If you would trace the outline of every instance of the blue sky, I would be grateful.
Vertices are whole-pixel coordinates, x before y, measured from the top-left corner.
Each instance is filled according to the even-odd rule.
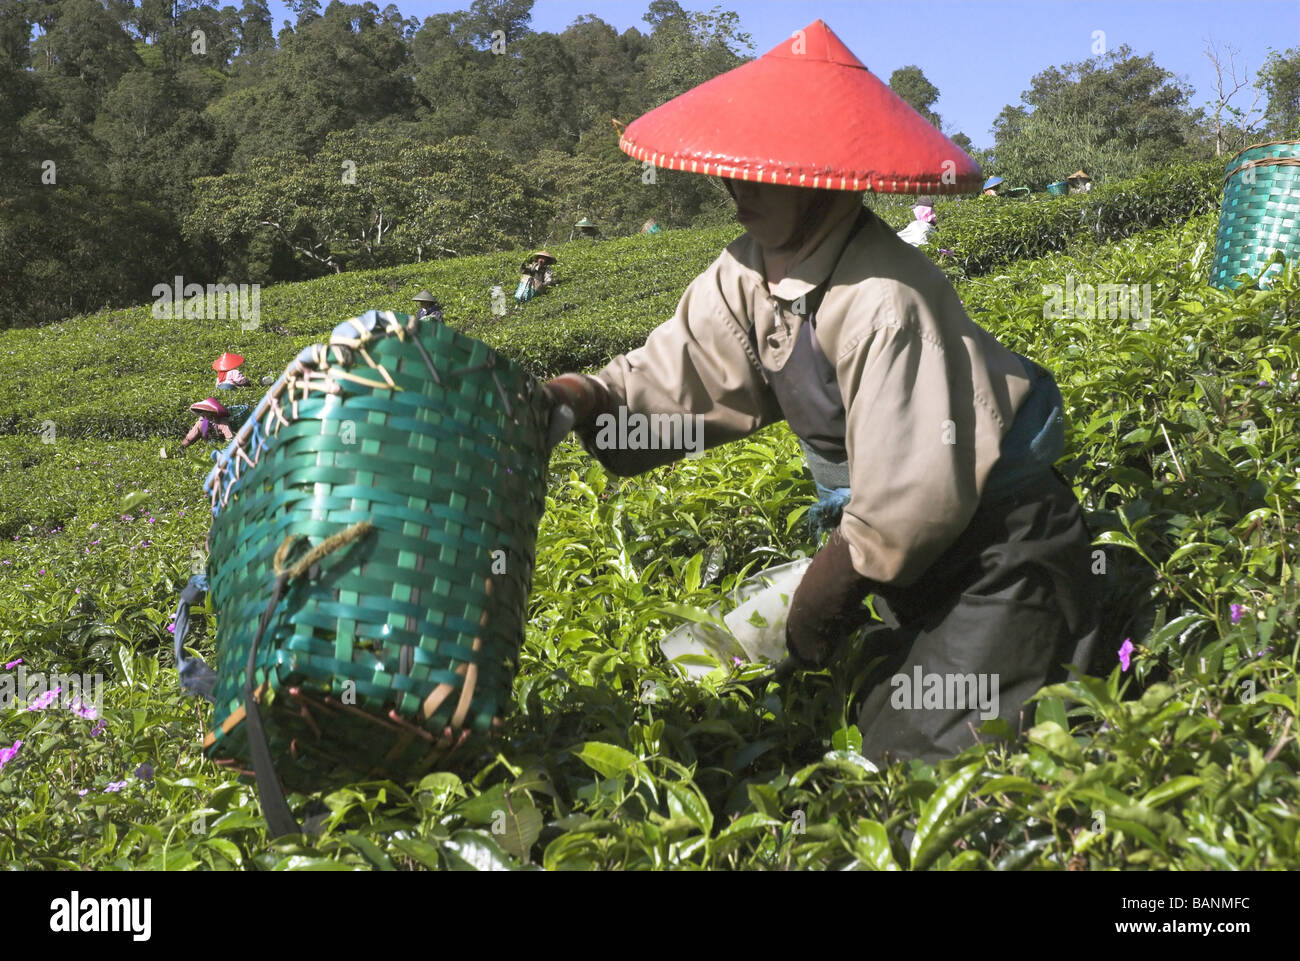
[[[964,131],[979,148],[992,145],[991,124],[1005,104],[1017,104],[1033,75],[1046,68],[1091,58],[1095,31],[1103,31],[1106,50],[1127,43],[1138,55],[1153,54],[1156,62],[1194,87],[1193,105],[1203,105],[1214,91],[1215,74],[1205,52],[1207,40],[1216,44],[1226,64],[1227,47],[1236,48],[1238,75],[1254,80],[1271,47],[1280,51],[1300,45],[1300,0],[999,0],[816,0],[718,0],[723,10],[736,10],[759,55],[818,17],[824,19],[869,68],[884,80],[898,67],[916,63],[942,94],[934,108],[943,117],[945,132]],[[630,27],[648,29],[642,18],[650,0],[536,0],[531,28],[559,33],[579,15],[594,14],[621,32]],[[404,14],[422,19],[434,13],[468,9],[471,0],[395,0]],[[277,32],[288,13],[284,3],[270,2]],[[708,10],[716,3],[679,0],[685,9]],[[1245,108],[1253,95],[1244,89],[1232,103]],[[375,0],[382,9],[389,1]]]

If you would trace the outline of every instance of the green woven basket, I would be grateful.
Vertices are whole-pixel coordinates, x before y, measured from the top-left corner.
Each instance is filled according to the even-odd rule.
[[[1237,286],[1236,277],[1243,273],[1258,277],[1264,271],[1276,249],[1292,262],[1300,255],[1300,141],[1280,141],[1254,145],[1233,156],[1227,163],[1221,213],[1210,277],[1210,285],[1223,289]],[[1270,277],[1281,270],[1281,265],[1275,263],[1263,276]]]
[[[208,757],[249,773],[250,750],[244,691],[247,662],[263,615],[268,618],[256,655],[257,703],[277,774],[287,789],[310,790],[372,778],[412,779],[493,730],[510,700],[534,562],[537,527],[545,502],[549,403],[538,381],[482,343],[436,322],[372,310],[336,328],[329,344],[306,348],[273,386],[206,480],[215,516],[209,539],[209,584],[217,619],[217,677],[213,726],[203,744]],[[283,595],[268,607],[281,574]]]

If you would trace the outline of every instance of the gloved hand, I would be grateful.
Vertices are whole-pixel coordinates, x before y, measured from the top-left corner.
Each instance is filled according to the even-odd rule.
[[[609,393],[603,382],[593,377],[575,373],[566,373],[549,381],[544,388],[555,404],[548,431],[548,441],[553,448],[571,430],[592,427],[600,413],[608,412],[611,402]]]
[[[874,582],[860,575],[853,566],[848,542],[837,529],[813,559],[791,600],[787,624],[787,646],[796,665],[808,669],[817,669],[827,666],[838,642],[868,621],[871,614],[861,603],[875,588]]]

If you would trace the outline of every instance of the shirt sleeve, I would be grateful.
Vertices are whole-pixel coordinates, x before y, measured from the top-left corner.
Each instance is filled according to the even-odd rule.
[[[598,375],[610,391],[614,414],[599,419],[594,427],[579,433],[590,452],[614,473],[629,476],[747,435],[783,417],[748,340],[749,317],[742,283],[729,271],[726,253],[688,286],[673,317],[652,331],[644,345],[611,361]],[[639,436],[633,413],[649,422]]]
[[[878,303],[867,333],[845,347],[835,366],[846,405],[846,441],[851,477],[851,495],[841,522],[841,531],[849,542],[855,570],[882,584],[906,587],[918,579],[958,537],[974,516],[983,479],[977,476],[977,464],[996,461],[996,451],[978,451],[976,420],[990,413],[980,408],[971,376],[971,359],[960,343],[945,344],[924,333],[916,314],[927,307],[917,299],[899,296]]]

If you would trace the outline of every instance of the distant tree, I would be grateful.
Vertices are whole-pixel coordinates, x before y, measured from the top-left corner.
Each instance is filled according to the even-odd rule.
[[[1269,135],[1274,139],[1300,139],[1300,48],[1291,48],[1283,53],[1272,51],[1259,73],[1259,83],[1267,95],[1266,120]]]
[[[913,64],[894,70],[889,79],[889,88],[938,129],[942,128],[940,116],[931,109],[940,95],[939,91],[925,76],[920,67]]]
[[[1158,66],[1150,55],[1139,57],[1126,45],[1086,61],[1046,70],[1034,76],[1030,89],[1021,95],[1022,105],[1005,107],[994,122],[995,142],[993,150],[996,168],[1003,177],[1038,189],[1082,166],[1095,179],[1115,179],[1128,176],[1149,166],[1188,154],[1188,128],[1194,116],[1185,109],[1192,89]]]
[[[484,252],[524,244],[542,231],[550,210],[530,180],[506,157],[475,138],[458,138],[436,145],[371,138],[352,131],[332,134],[312,159],[287,153],[255,160],[246,171],[197,180],[195,209],[185,222],[190,238],[210,237],[220,244],[243,245],[261,236],[289,247],[303,264],[322,272]]]
[[[267,0],[245,0],[239,11],[240,26],[239,43],[240,53],[246,57],[270,50],[274,47],[273,23]]]
[[[753,52],[751,36],[741,30],[738,14],[715,7],[709,13],[684,11],[674,0],[653,0],[644,19],[653,26],[648,51],[644,57],[646,97],[641,100],[641,109],[649,109],[747,61]]]
[[[1264,93],[1262,87],[1255,86],[1253,101],[1244,110],[1231,102],[1244,88],[1249,92],[1252,86],[1245,73],[1238,77],[1236,62],[1237,51],[1230,46],[1227,50],[1228,63],[1224,66],[1223,59],[1215,45],[1207,42],[1205,53],[1212,64],[1215,75],[1215,96],[1212,102],[1213,111],[1211,120],[1214,142],[1214,156],[1220,156],[1225,152],[1234,153],[1246,146],[1252,131],[1265,120],[1263,112],[1258,109],[1260,100]]]

